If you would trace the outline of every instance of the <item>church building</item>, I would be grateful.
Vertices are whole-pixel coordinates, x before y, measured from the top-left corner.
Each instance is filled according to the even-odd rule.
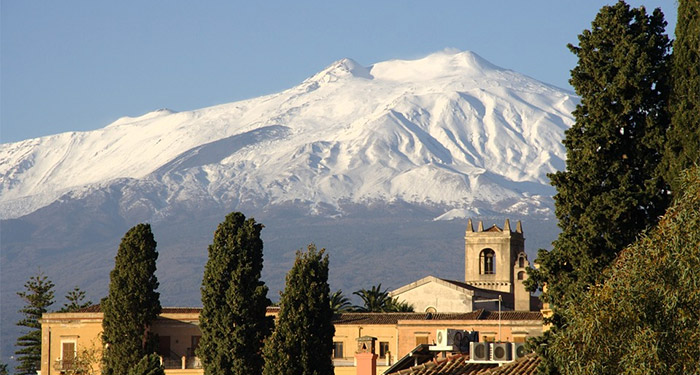
[[[390,292],[391,296],[414,306],[415,312],[469,312],[481,309],[494,311],[499,309],[522,311],[539,311],[539,299],[534,297],[525,289],[523,282],[527,277],[528,260],[524,248],[524,239],[521,221],[517,222],[515,230],[511,229],[510,221],[506,219],[503,229],[494,224],[486,230],[480,220],[475,232],[471,218],[467,224],[465,236],[465,276],[463,281],[450,280],[429,276]]]

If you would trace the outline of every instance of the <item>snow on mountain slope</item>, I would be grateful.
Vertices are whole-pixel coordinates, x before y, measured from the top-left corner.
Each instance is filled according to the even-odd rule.
[[[442,204],[462,209],[487,208],[502,212],[550,212],[551,191],[546,174],[564,167],[565,151],[560,139],[573,121],[571,113],[578,99],[570,93],[493,65],[472,52],[440,52],[412,61],[392,60],[365,67],[349,59],[340,60],[293,88],[272,95],[186,112],[161,110],[134,118],[122,118],[100,130],[68,133],[0,145],[0,218],[13,218],[28,214],[68,193],[75,197],[95,185],[103,186],[124,178],[161,185],[167,202],[205,196],[223,203],[249,202],[266,205],[293,201],[337,205],[341,200],[357,203],[378,200]]]

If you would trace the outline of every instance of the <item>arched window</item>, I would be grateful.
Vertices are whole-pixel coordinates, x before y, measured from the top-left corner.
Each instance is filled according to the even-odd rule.
[[[518,259],[518,266],[519,268],[523,268],[525,267],[526,259],[525,255],[523,254],[521,254]]]
[[[519,280],[524,280],[525,278],[525,273],[524,271],[520,271],[519,273],[518,271],[517,278]]]
[[[430,306],[425,309],[426,314],[427,313],[437,313],[437,311],[435,307],[431,306]]]
[[[495,252],[491,249],[483,249],[480,254],[480,274],[495,274]]]

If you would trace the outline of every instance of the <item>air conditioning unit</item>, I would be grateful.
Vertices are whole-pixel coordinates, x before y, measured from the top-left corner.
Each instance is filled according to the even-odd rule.
[[[451,351],[468,351],[468,346],[466,344],[471,336],[470,332],[464,330],[452,329],[438,329],[436,332],[436,347]]]
[[[490,356],[490,343],[484,342],[470,342],[470,361],[488,361]]]
[[[512,353],[511,351],[512,347],[512,343],[492,343],[492,361],[512,361]]]
[[[518,359],[523,357],[529,353],[526,349],[526,344],[524,343],[512,343],[512,349],[513,359]]]

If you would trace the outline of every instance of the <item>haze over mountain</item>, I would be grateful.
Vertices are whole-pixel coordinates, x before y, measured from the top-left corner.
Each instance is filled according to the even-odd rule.
[[[294,87],[276,94],[187,112],[160,110],[137,117],[124,117],[97,131],[61,134],[0,145],[0,214],[2,220],[2,332],[14,331],[20,300],[14,295],[39,266],[57,285],[58,307],[64,292],[79,284],[95,302],[104,295],[119,240],[129,227],[144,221],[152,223],[158,244],[160,289],[164,305],[198,305],[201,276],[212,232],[227,212],[239,210],[265,224],[265,279],[274,301],[294,256],[294,251],[313,241],[330,251],[332,288],[349,292],[381,282],[384,287],[396,287],[429,274],[458,280],[463,276],[463,230],[466,217],[502,222],[503,218],[523,220],[529,255],[550,243],[556,233],[548,174],[564,168],[565,150],[560,140],[574,121],[571,113],[579,99],[571,93],[494,65],[472,52],[442,51],[417,60],[392,60],[365,67],[350,59],[342,59]]]

